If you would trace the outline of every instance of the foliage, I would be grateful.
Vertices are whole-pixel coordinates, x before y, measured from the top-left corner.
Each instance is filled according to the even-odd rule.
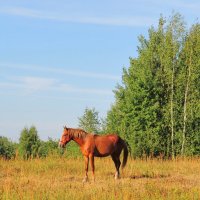
[[[83,116],[79,118],[79,127],[84,129],[86,131],[90,133],[96,133],[100,132],[100,122],[98,114],[100,114],[94,109],[96,108],[89,109],[91,108],[86,108],[84,111],[84,112]]]
[[[67,144],[66,148],[64,154],[65,152],[65,157],[70,158],[68,157],[72,158],[75,158],[82,157],[82,154],[78,145],[73,141],[71,141],[71,142]]]
[[[20,136],[18,148],[19,152],[19,155],[24,159],[34,158],[39,157],[43,158],[49,156],[49,155],[53,155],[60,156],[64,154],[64,150],[59,148],[58,147],[58,140],[53,140],[52,138],[48,138],[48,139],[49,140],[45,141],[40,140],[38,135],[37,130],[35,126],[32,126],[30,129],[26,128],[23,129]]]
[[[0,157],[3,157],[5,159],[10,159],[14,157],[15,157],[15,150],[16,148],[14,143],[9,140],[8,139],[8,138],[0,136]]]
[[[46,141],[40,141],[40,145],[38,151],[38,156],[41,157],[48,157],[46,156],[51,155],[55,154],[60,155],[62,154],[62,150],[58,148],[58,140],[53,140],[52,138],[48,138],[48,140]]]
[[[123,70],[122,84],[117,86],[115,90],[115,101],[107,115],[107,130],[116,132],[128,141],[131,148],[131,153],[134,157],[151,156],[160,156],[173,157],[180,154],[185,155],[192,155],[199,154],[200,130],[200,87],[199,83],[200,77],[200,64],[199,60],[200,50],[200,25],[196,24],[187,32],[185,29],[185,23],[179,14],[175,14],[167,21],[161,15],[157,29],[154,27],[149,28],[149,37],[139,36],[138,57],[130,59],[130,67]]]
[[[25,128],[23,129],[21,133],[19,141],[19,145],[18,149],[19,151],[19,155],[24,159],[34,158],[38,156],[40,144],[40,140],[37,132],[36,127],[33,126],[29,128],[31,129]]]

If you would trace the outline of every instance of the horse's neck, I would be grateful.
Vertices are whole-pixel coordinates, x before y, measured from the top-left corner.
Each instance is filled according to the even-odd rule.
[[[85,139],[86,135],[88,134],[83,131],[79,132],[81,131],[77,129],[72,129],[70,130],[71,132],[72,137],[73,135],[72,140],[74,141],[80,146],[84,145],[85,141]]]
[[[73,141],[75,141],[79,146],[83,146],[84,144],[84,139],[82,138],[77,137],[73,137]]]

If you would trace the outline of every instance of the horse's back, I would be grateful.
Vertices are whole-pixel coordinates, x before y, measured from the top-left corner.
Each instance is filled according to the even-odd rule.
[[[95,144],[96,143],[102,143],[102,142],[107,144],[108,143],[116,144],[119,140],[121,138],[116,134],[110,134],[106,135],[94,135]]]

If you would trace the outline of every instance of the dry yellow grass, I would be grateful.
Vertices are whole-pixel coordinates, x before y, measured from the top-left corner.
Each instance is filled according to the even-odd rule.
[[[0,160],[0,199],[10,200],[19,199],[32,199],[37,200],[48,199],[68,199],[72,200],[85,199],[89,200],[112,199],[125,199],[129,200],[134,199],[175,199],[179,200],[184,199],[200,199],[200,159],[183,159],[172,161],[150,160],[146,161],[142,160],[129,160],[120,180],[115,181],[113,176],[115,171],[114,166],[110,158],[95,159],[96,169],[96,181],[83,184],[82,179],[84,175],[84,162],[82,158],[75,159],[67,158],[50,157],[45,159],[38,159],[27,161],[19,160],[19,159],[8,161]],[[88,174],[92,181],[91,172]]]

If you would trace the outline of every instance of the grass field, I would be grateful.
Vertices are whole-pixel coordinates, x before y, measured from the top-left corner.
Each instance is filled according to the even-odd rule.
[[[129,159],[127,164],[121,176],[120,180],[114,180],[114,165],[110,158],[95,158],[96,170],[96,181],[92,182],[91,170],[89,173],[90,181],[84,184],[82,182],[84,175],[84,162],[82,158],[59,158],[54,156],[44,159],[36,159],[27,161],[19,160],[19,159],[8,161],[0,160],[0,199],[8,199],[12,200],[19,199],[32,199],[36,200],[49,199],[67,199],[74,200],[83,199],[88,200],[93,199],[102,200],[113,199],[125,199],[129,200],[134,199],[175,199],[179,200],[184,199],[200,199],[200,159],[178,159],[174,161],[150,160],[133,160]]]

